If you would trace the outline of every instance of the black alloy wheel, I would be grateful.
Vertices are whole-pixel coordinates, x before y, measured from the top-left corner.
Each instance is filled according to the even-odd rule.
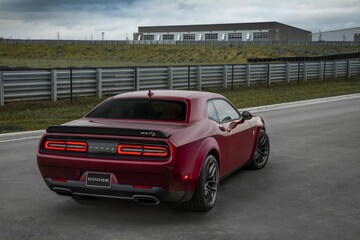
[[[216,159],[213,155],[208,155],[204,162],[198,182],[197,187],[191,200],[184,203],[185,206],[189,211],[206,212],[210,210],[214,207],[217,199],[219,180],[219,168]]]
[[[252,169],[259,169],[263,168],[266,164],[268,160],[270,151],[270,141],[268,135],[265,130],[261,130],[260,132],[256,150],[253,158],[250,165]]]

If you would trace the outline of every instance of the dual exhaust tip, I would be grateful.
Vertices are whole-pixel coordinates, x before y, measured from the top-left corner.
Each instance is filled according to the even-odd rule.
[[[152,196],[146,195],[134,195],[133,198],[133,200],[140,204],[151,205],[156,205],[160,203],[160,201],[156,198]]]
[[[131,199],[140,204],[149,205],[156,205],[160,203],[160,202],[156,197],[149,195],[133,195]],[[65,188],[54,187],[53,190],[55,192],[59,195],[66,196],[72,196],[73,194],[74,193],[70,190]]]

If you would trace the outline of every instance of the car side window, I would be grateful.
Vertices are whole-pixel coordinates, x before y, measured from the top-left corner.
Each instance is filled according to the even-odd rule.
[[[215,121],[220,122],[219,117],[217,113],[214,105],[212,101],[208,101],[207,105],[208,117],[210,119]]]
[[[220,120],[220,122],[225,122],[237,119],[241,118],[240,117],[239,112],[231,105],[226,101],[221,99],[216,99],[212,101],[215,107],[215,108]]]

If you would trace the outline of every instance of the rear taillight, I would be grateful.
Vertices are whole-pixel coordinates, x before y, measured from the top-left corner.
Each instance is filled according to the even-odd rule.
[[[47,140],[46,142],[45,140],[44,147],[46,150],[50,150],[63,151],[66,149],[66,145],[65,141],[59,141],[51,140]]]
[[[44,143],[44,148],[45,150],[58,151],[80,152],[87,152],[87,143],[82,141],[73,141],[55,140],[46,140]]]
[[[66,151],[81,152],[86,152],[87,150],[87,143],[85,142],[71,141],[67,141],[66,144]]]
[[[119,144],[117,148],[117,153],[121,155],[138,155],[136,156],[142,155],[142,145],[133,145],[123,144]]]
[[[126,144],[119,144],[117,148],[117,153],[121,155],[134,155],[138,156],[157,157],[166,157],[168,154],[168,150],[167,148],[163,146],[144,145],[140,145],[130,144],[132,145]]]
[[[160,146],[144,146],[143,149],[143,155],[146,156],[159,157],[163,157],[167,156],[168,152],[167,148]]]

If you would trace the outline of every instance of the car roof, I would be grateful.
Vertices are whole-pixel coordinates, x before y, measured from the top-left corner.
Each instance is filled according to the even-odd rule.
[[[149,96],[149,91],[153,94],[151,97],[156,98],[167,98],[172,99],[176,98],[181,99],[199,99],[203,98],[207,99],[212,98],[219,98],[219,97],[223,98],[224,97],[220,95],[215,93],[205,92],[196,91],[180,90],[146,90],[148,91],[138,91],[119,94],[113,97],[116,98],[148,98]]]

